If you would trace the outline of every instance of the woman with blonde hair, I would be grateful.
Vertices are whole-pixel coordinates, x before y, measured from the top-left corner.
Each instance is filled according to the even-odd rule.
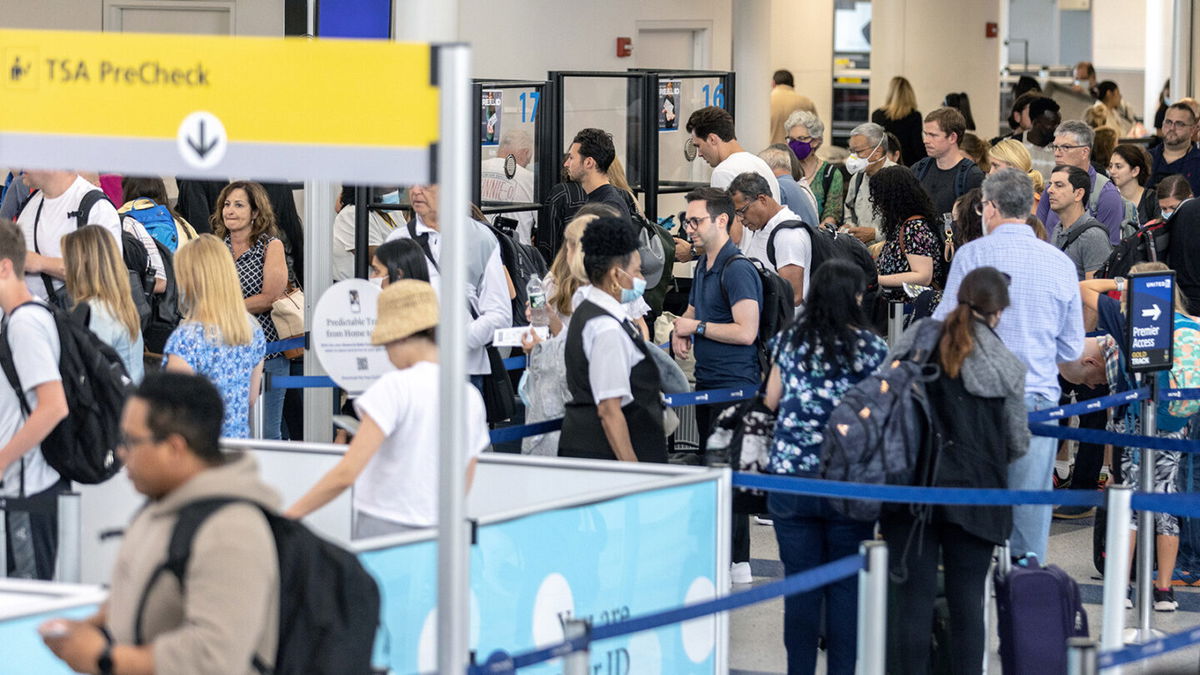
[[[1009,138],[992,145],[987,154],[990,165],[989,174],[1007,168],[1015,168],[1026,173],[1033,183],[1034,201],[1032,212],[1036,212],[1037,206],[1045,187],[1044,178],[1041,173],[1032,168],[1032,158],[1027,148],[1019,141]]]
[[[166,343],[164,366],[167,370],[206,376],[216,385],[222,396],[225,408],[222,435],[231,438],[249,438],[249,410],[257,397],[262,374],[266,342],[262,328],[246,310],[237,271],[225,244],[215,236],[204,234],[180,250],[175,258],[175,271],[183,319]]]
[[[234,261],[245,308],[257,320],[267,342],[277,342],[280,338],[272,318],[273,303],[282,296],[287,288],[289,277],[283,242],[279,239],[274,211],[265,189],[258,182],[236,181],[225,186],[217,200],[217,208],[211,218],[214,234],[223,241]],[[264,395],[263,439],[282,439],[282,416],[285,390],[271,390]],[[287,376],[290,371],[289,360],[280,352],[270,352],[263,370],[275,376]]]
[[[883,127],[885,131],[893,133],[900,140],[902,157],[906,165],[911,166],[926,156],[923,137],[923,117],[917,109],[917,101],[915,93],[909,81],[905,77],[897,76],[891,79],[885,105],[872,113],[871,121]]]
[[[109,231],[97,225],[89,225],[64,235],[61,244],[66,274],[66,286],[76,308],[86,307],[88,311],[87,325],[93,333],[117,352],[134,383],[140,382],[144,374],[143,354],[144,350],[141,319],[133,301],[129,276],[115,239]]]

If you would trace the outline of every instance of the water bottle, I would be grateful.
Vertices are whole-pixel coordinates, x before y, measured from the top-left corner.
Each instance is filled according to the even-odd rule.
[[[547,297],[541,279],[534,274],[529,281],[526,288],[530,312],[530,325],[537,327],[548,327],[549,321],[547,303]]]

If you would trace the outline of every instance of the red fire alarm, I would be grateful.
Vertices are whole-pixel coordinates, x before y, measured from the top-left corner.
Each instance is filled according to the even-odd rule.
[[[998,37],[998,23],[994,22],[987,22],[985,30],[985,36],[988,38],[994,38]]]
[[[633,52],[633,47],[632,38],[628,37],[618,37],[616,40],[616,57],[621,58],[630,57]]]

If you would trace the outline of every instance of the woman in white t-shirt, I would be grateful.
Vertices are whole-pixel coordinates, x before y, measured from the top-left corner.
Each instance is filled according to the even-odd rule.
[[[384,374],[355,402],[362,424],[341,461],[284,513],[290,518],[302,518],[327,504],[353,485],[354,539],[360,539],[437,525],[437,487],[439,440],[439,366],[435,331],[438,320],[438,299],[430,283],[404,278],[391,284],[379,295],[379,319],[372,336],[372,344],[385,345],[391,362],[398,370]],[[466,484],[470,488],[478,455],[490,445],[483,400],[477,389],[464,380],[466,444],[467,465]]]

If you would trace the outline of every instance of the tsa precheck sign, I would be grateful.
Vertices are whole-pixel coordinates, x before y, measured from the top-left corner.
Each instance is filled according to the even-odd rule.
[[[1131,369],[1135,372],[1148,372],[1171,369],[1173,356],[1173,332],[1175,277],[1174,272],[1154,272],[1131,275],[1128,280],[1127,292],[1129,296],[1128,300],[1127,319],[1129,335]]]
[[[429,44],[295,38],[187,36],[51,31],[0,30],[0,165],[27,168],[59,168],[65,163],[82,170],[210,176],[249,175],[262,179],[297,179],[376,182],[383,176],[400,183],[427,183],[438,136],[438,91],[431,80],[432,51]],[[345,85],[345,73],[367,66],[386,87],[353,87]]]

